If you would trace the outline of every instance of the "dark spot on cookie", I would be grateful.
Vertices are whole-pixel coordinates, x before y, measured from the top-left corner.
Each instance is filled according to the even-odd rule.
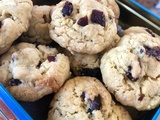
[[[117,28],[117,33],[120,37],[124,36],[124,31],[120,25],[118,25]]]
[[[94,69],[88,68],[82,68],[81,73],[80,72],[81,76],[86,76],[95,77],[100,80],[102,80],[102,76],[101,73],[100,68],[92,68]]]
[[[9,81],[9,85],[12,86],[17,86],[21,84],[22,82],[18,79],[12,79]]]
[[[65,18],[66,14],[68,16],[70,16],[73,10],[73,6],[71,2],[67,1],[66,0],[64,7],[63,5],[62,14]]]
[[[77,24],[81,26],[85,26],[88,25],[88,17],[86,16],[81,18],[80,18],[77,23]]]
[[[0,29],[2,26],[2,22],[0,20]]]
[[[149,29],[144,29],[150,34],[151,34],[152,37],[155,37],[155,34]]]
[[[138,100],[141,101],[142,101],[145,96],[145,94],[140,94]]]
[[[40,60],[37,66],[39,69],[42,63]]]
[[[48,17],[46,17],[48,16],[44,14],[43,17],[45,23],[50,23],[51,21],[52,20]]]
[[[142,68],[142,64],[140,58],[138,58],[138,60],[140,68]]]
[[[85,92],[83,91],[81,95],[81,97],[84,101],[85,97]]]
[[[93,114],[91,113],[95,110],[100,110],[102,106],[101,100],[101,96],[99,95],[97,96],[95,96],[94,100],[89,99],[88,102],[89,102],[89,106],[88,113]]]
[[[147,55],[155,57],[159,62],[160,60],[160,47],[157,46],[153,48],[147,47],[149,46],[144,46],[144,47],[146,51],[146,53]]]
[[[126,75],[132,82],[136,82],[138,79],[139,78],[135,78],[132,76],[131,69],[132,71],[132,66],[128,66],[128,72],[127,70]]]
[[[48,56],[47,58],[49,62],[55,62],[56,60],[56,56]]]
[[[101,26],[105,27],[105,23],[106,25],[105,20],[105,16],[103,12],[98,10],[93,10],[91,14],[91,21],[94,23],[100,24]]]
[[[143,49],[140,49],[140,54],[141,54],[145,51]]]

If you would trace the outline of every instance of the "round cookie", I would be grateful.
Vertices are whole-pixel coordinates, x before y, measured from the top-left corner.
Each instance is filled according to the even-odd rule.
[[[65,50],[64,54],[68,56],[69,57],[71,69],[75,76],[89,76],[98,78],[99,80],[103,79],[101,78],[100,65],[100,58],[98,54],[81,54],[79,53],[71,54],[69,51]]]
[[[28,31],[22,34],[22,36],[20,38],[22,41],[34,43],[47,44],[51,43],[53,41],[50,37],[49,32],[49,26],[51,21],[50,14],[51,10],[55,9],[54,8],[54,6],[42,5],[43,6],[34,5],[32,11],[32,18],[30,20],[30,25]]]
[[[65,119],[72,120],[80,120],[78,119],[82,118],[85,120],[131,120],[130,116],[126,110],[121,106],[117,105],[112,99],[110,94],[100,81],[93,77],[87,77],[83,76],[85,77],[76,77],[67,81],[57,94],[56,93],[50,105],[51,109],[48,114],[48,119],[46,120],[67,120]]]
[[[6,75],[5,79],[0,79],[4,84],[5,86],[9,91],[17,100],[28,101],[35,101],[50,93],[57,92],[66,80],[69,78],[70,74],[70,65],[68,57],[67,58],[64,54],[58,53],[58,52],[55,48],[51,48],[49,47],[44,45],[40,45],[36,46],[34,44],[26,43],[20,43],[18,44],[13,46],[2,56],[0,62],[1,60],[0,72],[1,70],[1,66],[5,66],[6,63],[8,65],[8,69],[6,69]],[[0,75],[0,78],[4,78],[2,75]]]
[[[127,28],[129,29],[124,30],[124,33],[125,35],[130,34],[135,34],[144,33],[149,35],[153,37],[156,37],[160,39],[160,36],[158,35],[148,28],[139,26],[133,26],[131,27]]]
[[[32,1],[30,0],[1,0],[0,3],[0,54],[1,54],[7,51],[13,42],[24,32],[26,32],[29,26],[29,20],[31,17],[31,11],[33,7]]]
[[[109,8],[102,4],[94,0],[81,0],[79,1],[75,0],[72,0],[68,1],[62,1],[56,5],[56,6],[54,10],[51,15],[51,19],[50,34],[51,38],[55,41],[61,46],[67,49],[72,53],[76,52],[78,53],[95,54],[100,52],[110,45],[114,37],[117,33],[117,27],[115,21],[115,17],[113,11]]]
[[[114,1],[116,0],[95,0],[100,3],[101,3],[107,7],[113,10],[114,14],[115,14],[115,18],[116,18],[118,24],[118,20],[120,15],[120,10],[118,4]],[[76,0],[79,1],[81,0]],[[66,0],[66,1],[67,1],[68,0]],[[72,0],[70,0],[70,1],[71,1]]]
[[[102,75],[103,81],[108,89],[115,97],[118,101],[125,105],[134,107],[138,110],[150,110],[160,105],[160,90],[159,92],[160,86],[160,57],[159,59],[160,53],[160,39],[157,37],[152,36],[151,34],[140,32],[135,33],[133,32],[122,37],[118,45],[118,47],[112,49],[107,53],[104,54],[101,60],[100,67]]]

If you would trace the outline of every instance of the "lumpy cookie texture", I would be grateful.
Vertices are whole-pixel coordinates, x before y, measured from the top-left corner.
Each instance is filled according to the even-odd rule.
[[[134,31],[135,27],[134,29],[131,29],[135,32],[130,32],[126,34],[123,36],[118,44],[118,47],[112,49],[107,53],[104,54],[101,60],[100,69],[101,69],[103,81],[107,87],[110,92],[113,93],[117,100],[121,102],[122,104],[134,107],[139,110],[148,110],[153,109],[158,106],[160,105],[160,91],[159,93],[160,85],[159,77],[160,73],[160,66],[159,57],[160,53],[159,50],[160,44],[160,40],[158,36],[157,37],[153,37],[153,35],[144,32]]]
[[[64,48],[68,49],[71,53],[75,53],[76,52],[78,53],[95,54],[100,52],[110,45],[117,33],[117,29],[115,21],[115,16],[112,10],[104,5],[94,0],[69,0],[67,1],[62,1],[56,5],[55,9],[54,10],[51,15],[51,19],[50,34],[51,38]]]
[[[70,66],[69,59],[64,54],[58,53],[58,51],[54,48],[49,47],[44,45],[40,45],[36,46],[34,44],[26,43],[23,42],[13,46],[1,57],[0,62],[1,63],[0,70],[2,74],[0,75],[1,81],[0,79],[1,82],[17,100],[28,101],[34,101],[39,99],[48,94],[58,91],[65,81],[69,78],[70,74]],[[4,66],[5,67],[5,71],[3,71]]]
[[[76,120],[82,119],[89,120],[131,120],[131,119],[128,113],[123,107],[116,104],[115,103],[112,99],[110,94],[107,90],[102,84],[99,80],[93,77],[87,77],[83,76],[85,77],[76,77],[67,81],[57,94],[56,93],[50,105],[51,109],[48,114],[48,120],[60,120],[58,119],[65,120],[65,119]]]
[[[20,36],[21,41],[29,42],[31,43],[48,44],[52,42],[53,41],[50,37],[49,32],[49,28],[51,20],[50,15],[52,9],[52,11],[54,10],[54,6],[43,5],[39,6],[38,5],[34,5],[31,13],[32,14],[32,18],[30,20],[29,28],[27,32],[23,33],[21,37]]]
[[[1,54],[7,51],[13,42],[24,32],[26,32],[29,26],[29,20],[31,17],[31,11],[33,7],[32,1],[30,0],[1,0],[0,3],[0,54]]]
[[[75,76],[89,76],[99,78],[97,79],[102,80],[101,76],[100,67],[100,58],[99,54],[92,54],[94,55],[86,54],[82,54],[78,53],[72,54],[68,51],[66,50],[64,50],[64,54],[69,57],[70,62],[71,70]]]

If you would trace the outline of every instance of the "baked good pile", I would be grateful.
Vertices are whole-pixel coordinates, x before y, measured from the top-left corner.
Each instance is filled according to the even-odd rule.
[[[0,3],[0,73],[0,81],[17,100],[24,101],[36,101],[49,94],[55,93],[52,101],[50,105],[51,109],[48,113],[48,120],[77,120],[81,119],[90,120],[130,120],[132,119],[129,113],[124,106],[129,106],[141,111],[154,109],[160,105],[160,37],[148,28],[137,26],[133,26],[121,32],[118,31],[118,24],[120,12],[118,5],[114,0],[63,0],[54,5],[36,5],[30,0],[1,0]]]

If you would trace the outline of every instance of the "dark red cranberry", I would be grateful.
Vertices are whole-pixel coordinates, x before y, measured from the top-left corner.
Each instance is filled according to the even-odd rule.
[[[102,106],[101,100],[101,96],[99,95],[97,96],[95,96],[94,100],[89,99],[88,102],[89,100],[89,107],[88,111],[91,115],[92,113],[92,111],[96,110],[100,110],[100,109]]]
[[[131,69],[132,71],[132,66],[128,66],[128,72],[127,70],[126,75],[132,82],[136,82],[138,79],[139,78],[135,78],[132,76]]]
[[[149,46],[144,46],[144,47],[146,51],[146,53],[147,55],[155,57],[159,62],[160,60],[160,47],[157,46],[153,48],[147,47]]]
[[[77,23],[77,24],[81,26],[85,26],[88,25],[88,17],[86,16],[81,18],[80,18]]]
[[[55,62],[56,61],[56,57],[54,56],[48,56],[47,58],[49,62]]]
[[[100,24],[100,25],[105,27],[105,23],[106,25],[105,21],[105,17],[104,13],[98,10],[93,10],[91,14],[91,21],[94,23]]]
[[[151,34],[152,37],[155,37],[155,34],[149,29],[144,29],[150,34]]]
[[[18,79],[12,79],[9,81],[9,85],[13,86],[17,86],[21,84],[22,82]]]
[[[71,2],[67,1],[66,1],[64,6],[62,10],[62,13],[65,18],[66,14],[68,16],[70,16],[73,10],[73,6]]]
[[[145,96],[145,94],[140,94],[138,100],[141,101],[142,101]]]

